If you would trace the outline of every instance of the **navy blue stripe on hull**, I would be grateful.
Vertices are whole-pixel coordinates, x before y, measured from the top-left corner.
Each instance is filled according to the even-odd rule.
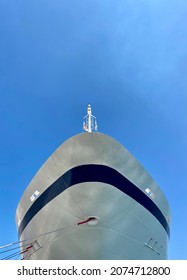
[[[145,208],[158,220],[165,230],[169,237],[170,233],[169,226],[163,214],[158,207],[147,195],[131,182],[120,173],[114,169],[110,167],[104,165],[92,164],[77,166],[69,170],[60,177],[43,192],[31,206],[28,210],[23,218],[19,227],[18,233],[20,237],[25,228],[28,224],[39,211],[52,200],[60,194],[67,188],[75,185],[80,183],[91,182],[99,182],[111,185],[117,188],[133,199],[140,204]]]

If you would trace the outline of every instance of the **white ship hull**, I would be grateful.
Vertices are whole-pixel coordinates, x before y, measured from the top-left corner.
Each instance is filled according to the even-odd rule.
[[[20,241],[28,248],[23,254],[23,259],[167,259],[167,253],[169,237],[169,206],[164,195],[152,178],[133,156],[120,144],[110,137],[100,133],[84,133],[72,137],[59,147],[49,158],[40,169],[27,188],[21,199],[17,209],[17,223]],[[89,221],[90,217],[95,218]]]

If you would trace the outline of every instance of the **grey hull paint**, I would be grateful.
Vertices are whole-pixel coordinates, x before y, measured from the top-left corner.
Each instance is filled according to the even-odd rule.
[[[81,183],[68,188],[50,202],[33,217],[20,236],[20,240],[24,240],[41,235],[43,236],[31,239],[34,247],[28,252],[23,255],[25,259],[167,259],[168,238],[167,233],[158,221],[148,210],[121,191],[110,185],[97,182],[90,182],[88,183]],[[90,164],[96,164],[105,165],[111,167],[119,172],[144,192],[147,187],[155,194],[154,202],[159,208],[167,220],[170,220],[169,206],[167,200],[161,190],[153,179],[134,157],[120,144],[112,138],[106,135],[99,133],[84,133],[72,137],[63,144],[53,153],[36,174],[24,193],[21,199],[16,212],[17,226],[19,227],[24,216],[33,203],[30,198],[36,190],[41,194],[53,183],[68,170],[79,165]],[[95,225],[84,224],[78,225],[79,222],[84,220],[90,216],[97,216],[99,222]],[[57,229],[63,229],[46,235],[43,234]]]

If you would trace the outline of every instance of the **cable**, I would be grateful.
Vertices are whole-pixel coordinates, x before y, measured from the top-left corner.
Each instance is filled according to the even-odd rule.
[[[69,226],[65,227],[51,231],[44,233],[43,233],[39,235],[34,236],[30,238],[25,239],[25,240],[18,241],[11,243],[1,246],[0,245],[0,249],[12,246],[18,244],[31,240],[38,238],[42,236],[43,236],[54,233],[55,232],[56,232],[66,229],[71,228],[77,225],[78,224],[71,226]]]
[[[51,231],[34,236],[30,238],[29,238],[19,241],[14,242],[0,246],[0,249],[2,249],[10,247],[14,245],[20,244],[25,242],[30,241],[34,239],[36,239],[42,236],[44,236],[50,234],[67,229],[73,228],[74,227],[78,225],[76,224],[74,225],[65,227]],[[21,254],[25,252],[24,251],[18,252],[16,252],[8,256],[3,258],[2,260],[6,260]],[[7,250],[5,250],[1,252],[0,253],[1,254],[8,252],[12,250],[14,250],[19,247],[15,247]],[[26,245],[20,245],[20,247],[25,247]],[[27,245],[31,245],[32,244],[27,244]]]
[[[31,245],[31,243],[27,244],[25,244],[18,247],[15,247],[1,252],[0,253],[1,254],[11,251],[25,247],[29,245]]]
[[[14,257],[17,257],[22,254],[28,251],[33,245],[30,243],[21,245],[23,243],[47,235],[60,231],[68,229],[73,228],[78,225],[78,226],[83,224],[87,223],[93,219],[95,219],[91,217],[89,218],[71,226],[69,226],[54,230],[44,233],[19,241],[14,242],[0,246],[0,250],[2,249],[10,247],[15,245],[20,244],[20,245],[19,247],[15,247],[7,250],[2,251],[2,252],[0,251],[0,254],[6,253],[17,249],[20,248],[24,249],[22,251],[18,251],[1,259],[2,260],[6,260],[10,259]],[[24,247],[25,247],[27,248],[25,250]],[[29,246],[27,247],[25,246]]]

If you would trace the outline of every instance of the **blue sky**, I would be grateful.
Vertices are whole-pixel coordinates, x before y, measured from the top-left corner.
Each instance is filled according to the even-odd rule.
[[[58,146],[68,138],[82,131],[82,118],[86,113],[87,104],[91,102],[93,113],[98,120],[99,131],[110,135],[120,142],[143,164],[163,190],[170,204],[172,216],[171,235],[169,250],[169,259],[187,259],[187,97],[187,30],[186,26],[187,4],[186,0],[97,0],[0,0],[0,148],[0,244],[6,244],[17,240],[17,233],[15,223],[15,211],[21,195],[32,178],[43,163]]]

